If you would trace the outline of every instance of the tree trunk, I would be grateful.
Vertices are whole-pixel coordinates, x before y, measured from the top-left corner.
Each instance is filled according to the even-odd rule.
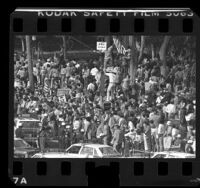
[[[132,36],[129,36],[129,46],[131,47],[131,51],[130,68],[130,72],[129,70],[130,77],[130,81],[132,85],[135,81],[135,79],[137,71],[138,64],[141,60],[143,52],[145,41],[145,37],[143,36],[141,36],[141,44],[139,53],[139,55],[137,50],[136,47],[136,38]]]
[[[21,40],[22,50],[23,54],[25,52],[25,48],[24,39],[22,36]]]
[[[37,61],[40,57],[40,43],[38,41],[37,46]]]
[[[110,46],[110,36],[106,36],[105,35],[104,40],[107,44],[107,50]],[[107,63],[104,59],[104,63],[103,68],[106,69]]]
[[[151,44],[151,50],[152,54],[151,52],[152,58],[153,61],[155,58],[155,49],[153,44]]]
[[[129,45],[131,49],[131,53],[130,64],[130,68],[129,72],[130,76],[130,83],[133,84],[135,80],[137,68],[138,60],[137,62],[138,58],[137,60],[138,53],[135,44],[136,46],[136,40],[134,36],[129,36]]]
[[[31,44],[30,36],[26,35],[26,48],[27,54],[28,64],[28,68],[29,82],[31,91],[34,91],[34,87],[33,74],[33,67],[31,57],[31,46],[30,42]]]
[[[104,39],[106,43],[107,41],[107,48],[110,47],[111,43],[110,45],[110,36],[105,36],[105,38]]]
[[[138,61],[139,64],[142,58],[144,48],[145,42],[145,36],[141,36],[141,42],[139,54]]]
[[[62,36],[63,42],[63,50],[64,60],[66,60],[66,40],[65,36]]]
[[[166,61],[166,52],[167,48],[170,38],[170,36],[165,36],[163,42],[159,51],[159,54],[162,66],[161,67],[161,72],[165,78],[167,76],[166,73],[167,75],[166,68],[167,70]]]

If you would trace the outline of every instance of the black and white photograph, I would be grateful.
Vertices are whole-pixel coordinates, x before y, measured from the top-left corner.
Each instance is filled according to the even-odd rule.
[[[14,150],[14,158],[196,158],[196,40],[195,36],[155,35],[150,36],[142,35],[109,35],[105,36],[87,35],[15,35],[14,40],[14,52],[13,57],[14,61],[14,124],[13,128]]]

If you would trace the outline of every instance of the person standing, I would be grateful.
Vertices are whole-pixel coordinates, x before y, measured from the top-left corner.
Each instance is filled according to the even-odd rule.
[[[46,131],[44,125],[39,133],[38,141],[40,150],[43,154],[45,152],[46,138]]]
[[[111,142],[112,146],[113,145],[114,150],[120,153],[122,152],[122,145],[124,141],[124,136],[123,132],[120,128],[118,124],[115,124],[115,129],[112,141]]]
[[[103,132],[102,136],[103,138],[103,144],[108,145],[110,145],[111,135],[110,127],[108,126],[108,122],[109,118],[108,118],[104,121]]]
[[[89,116],[90,117],[86,117],[83,124],[84,126],[84,137],[86,141],[90,142],[92,137],[92,132],[91,125],[90,120],[91,122],[91,117]]]
[[[151,153],[151,128],[148,122],[149,121],[145,121],[143,124],[144,130],[144,145],[145,151],[149,153],[150,151]]]
[[[186,115],[186,110],[187,112],[186,107],[186,101],[183,99],[180,104],[180,133],[182,138],[185,138],[187,135],[187,122],[185,117]]]
[[[124,94],[127,99],[128,99],[128,95],[129,89],[130,78],[129,77],[131,76],[127,75],[122,81],[122,89]]]
[[[165,127],[164,123],[160,122],[158,126],[158,136],[159,148],[159,152],[165,151],[164,150],[164,145],[163,140],[165,132]]]
[[[66,74],[66,65],[61,65],[61,72],[60,70],[61,78],[61,88],[63,88],[64,84],[64,82]]]
[[[65,124],[66,126],[65,122],[62,122],[58,129],[58,136],[59,148],[61,152],[64,148],[65,150]]]
[[[106,76],[107,75],[109,78],[109,84],[107,90],[107,101],[109,101],[113,99],[113,96],[115,88],[116,82],[115,77],[116,79],[116,73],[112,72],[106,72],[104,68],[104,72]]]

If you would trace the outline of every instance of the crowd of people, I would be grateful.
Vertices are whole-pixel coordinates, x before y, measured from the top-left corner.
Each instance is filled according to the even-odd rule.
[[[85,142],[100,143],[110,145],[117,151],[125,156],[129,156],[138,151],[152,152],[168,150],[176,148],[180,151],[188,153],[196,153],[196,85],[196,63],[194,58],[181,56],[169,57],[167,60],[167,76],[163,76],[159,58],[152,58],[144,56],[138,66],[135,81],[130,81],[129,67],[130,59],[121,55],[109,55],[107,59],[102,58],[85,60],[85,63],[79,63],[79,59],[75,60],[68,59],[64,60],[54,57],[49,57],[46,61],[38,59],[33,65],[33,73],[34,91],[30,87],[28,68],[28,62],[25,56],[20,56],[16,59],[14,67],[15,88],[14,97],[14,106],[15,118],[19,118],[22,114],[33,113],[37,114],[42,123],[42,129],[38,135],[41,150],[44,150],[45,146],[44,142],[47,137],[52,137],[58,139],[59,143],[59,147],[63,149],[69,147],[72,143]],[[58,89],[65,89],[68,91],[61,97],[57,95]]]

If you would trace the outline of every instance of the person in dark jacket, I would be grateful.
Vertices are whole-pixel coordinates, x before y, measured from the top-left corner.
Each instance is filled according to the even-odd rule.
[[[47,129],[43,126],[40,132],[39,133],[38,141],[40,150],[43,154],[45,151],[46,137],[47,135],[46,130]]]
[[[108,145],[110,145],[111,138],[112,134],[110,130],[110,127],[108,125],[108,121],[106,121],[105,123],[104,121],[103,132],[103,136],[102,134],[103,138],[103,144]]]
[[[186,101],[184,100],[182,100],[180,106],[181,104],[180,115],[180,127],[181,137],[184,138],[186,137],[187,133],[187,124],[185,116],[186,116],[186,110],[187,112],[186,107]]]

